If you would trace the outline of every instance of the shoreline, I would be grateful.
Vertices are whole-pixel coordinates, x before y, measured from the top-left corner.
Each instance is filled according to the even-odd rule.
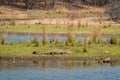
[[[120,56],[54,56],[48,55],[50,56],[0,56],[0,61],[99,61],[97,62],[102,61],[102,63],[105,59],[110,58],[108,61],[106,60],[105,62],[119,62],[120,60]]]
[[[12,34],[23,35],[37,35],[35,34],[40,35],[44,35],[44,34],[43,32],[17,32],[7,31],[9,32],[0,31],[0,35],[2,33]],[[67,37],[68,33],[69,32],[46,32],[48,33],[44,33],[47,35],[51,36],[58,35],[66,35]],[[77,36],[88,36],[92,35],[92,32],[75,32],[73,33]],[[102,36],[109,36],[113,35],[113,33],[101,33]],[[115,34],[114,32],[114,35],[120,36],[120,34],[118,33]]]

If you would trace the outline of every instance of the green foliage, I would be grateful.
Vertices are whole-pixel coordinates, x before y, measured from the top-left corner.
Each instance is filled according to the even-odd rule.
[[[115,45],[118,43],[118,40],[116,35],[113,35],[111,38],[109,43]]]
[[[39,40],[37,35],[35,35],[33,40],[33,44],[34,43],[36,47],[39,46]]]
[[[5,44],[6,38],[7,33],[5,32],[6,33],[2,33],[1,36],[1,44]]]
[[[71,45],[74,46],[75,42],[75,36],[74,29],[75,31],[74,24],[72,23],[68,23],[68,29],[67,27],[68,34],[68,38],[66,42],[67,45]]]
[[[96,26],[93,30],[92,35],[92,42],[96,43],[97,38],[100,36],[101,29],[97,27]]]
[[[1,44],[5,44],[5,39],[6,41],[5,37],[2,37],[1,40]]]
[[[87,52],[87,39],[85,39],[83,45],[83,52]]]

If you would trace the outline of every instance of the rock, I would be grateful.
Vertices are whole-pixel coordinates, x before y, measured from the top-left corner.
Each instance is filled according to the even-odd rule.
[[[58,54],[70,54],[72,52],[68,50],[52,50],[50,51],[42,52],[38,52],[34,51],[33,54],[49,54],[53,55]]]
[[[111,58],[112,57],[108,57],[106,58],[102,58],[103,63],[108,63],[112,61]]]

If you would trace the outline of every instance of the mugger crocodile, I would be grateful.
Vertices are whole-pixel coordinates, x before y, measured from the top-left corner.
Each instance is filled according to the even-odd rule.
[[[53,55],[58,54],[70,54],[72,52],[69,50],[53,50],[49,51],[41,52],[34,51],[33,54],[49,54]]]

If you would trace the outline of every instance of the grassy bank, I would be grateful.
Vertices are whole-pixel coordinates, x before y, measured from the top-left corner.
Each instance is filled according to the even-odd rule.
[[[41,43],[40,42],[38,46],[35,45],[37,44],[26,42],[28,43],[24,43],[22,42],[20,43],[12,43],[12,44],[10,43],[0,44],[0,56],[9,56],[7,57],[12,56],[34,56],[36,55],[32,54],[34,50],[35,51],[42,52],[52,50],[69,50],[73,52],[69,55],[63,55],[66,56],[120,56],[120,45],[103,44],[88,44],[86,48],[87,49],[86,53],[83,49],[84,49],[83,45],[84,47],[84,43],[76,43],[73,47],[72,45],[70,46],[71,45],[68,46],[64,43],[54,44],[56,43],[49,43],[45,45],[44,45]],[[43,56],[42,54],[41,56]]]
[[[36,32],[34,33],[39,32],[43,32],[43,27],[47,28],[46,29],[46,32],[67,32],[68,29],[71,25],[72,24],[64,25],[55,24],[57,25],[48,24],[48,25],[37,24],[35,25],[18,25],[12,26],[14,25],[8,25],[0,26],[0,31],[4,31],[17,32]],[[74,32],[83,32],[88,33],[93,32],[94,29],[99,29],[101,33],[115,33],[120,34],[120,27],[110,26],[100,26],[97,28],[94,27],[96,26],[82,25],[79,24],[78,26],[72,25],[74,29]]]

